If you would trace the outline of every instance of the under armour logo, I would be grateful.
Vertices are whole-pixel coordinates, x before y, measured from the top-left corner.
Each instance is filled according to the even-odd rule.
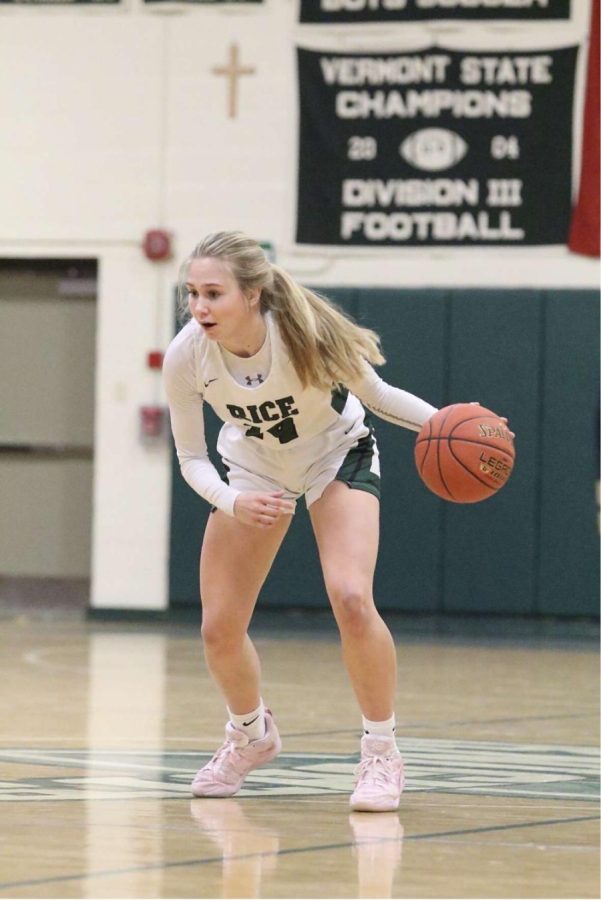
[[[259,384],[263,383],[264,379],[261,373],[258,373],[256,377],[246,376],[245,377],[246,382],[248,386],[252,386],[255,381]]]

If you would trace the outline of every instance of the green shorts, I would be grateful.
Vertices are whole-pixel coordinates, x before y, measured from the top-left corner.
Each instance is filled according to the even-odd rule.
[[[380,499],[380,475],[378,447],[372,430],[369,434],[359,440],[347,453],[333,480],[340,480],[353,489],[366,491]]]

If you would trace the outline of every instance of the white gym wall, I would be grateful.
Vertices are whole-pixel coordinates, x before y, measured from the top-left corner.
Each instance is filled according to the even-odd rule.
[[[149,9],[139,0],[127,0],[106,8],[22,6],[0,10],[0,107],[3,112],[3,137],[0,143],[0,257],[94,257],[100,262],[97,305],[91,601],[92,607],[161,610],[167,606],[170,481],[170,452],[167,440],[150,447],[139,440],[139,407],[164,401],[158,373],[145,365],[148,351],[165,349],[173,333],[173,292],[179,262],[208,230],[239,229],[275,244],[278,261],[299,278],[323,285],[597,287],[598,262],[569,253],[565,247],[468,249],[336,250],[319,252],[294,245],[297,120],[295,45],[338,50],[381,48],[384,39],[397,50],[427,47],[434,37],[444,36],[445,46],[467,47],[466,29],[418,25],[370,27],[360,40],[348,38],[348,29],[334,28],[324,38],[323,29],[298,25],[297,0],[269,0],[249,7],[172,4]],[[470,26],[468,41],[481,50],[498,46],[551,47],[580,43],[574,135],[575,189],[577,184],[589,0],[575,0],[572,23]],[[160,226],[174,234],[175,257],[166,263],[146,260],[141,245],[145,231]],[[238,80],[236,117],[229,117],[227,79],[212,70],[225,64],[233,44],[239,47],[239,62],[256,70]]]

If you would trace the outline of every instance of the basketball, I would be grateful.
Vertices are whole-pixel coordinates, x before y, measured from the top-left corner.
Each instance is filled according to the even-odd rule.
[[[459,403],[442,408],[425,423],[417,437],[415,445],[415,459],[419,476],[429,489],[443,499],[457,503],[475,503],[493,496],[508,480],[513,469],[515,458],[513,436],[504,420],[488,409],[473,403]]]

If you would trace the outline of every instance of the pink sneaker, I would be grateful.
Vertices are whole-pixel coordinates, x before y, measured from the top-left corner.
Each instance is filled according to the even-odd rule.
[[[240,788],[244,780],[251,770],[269,762],[277,756],[282,748],[279,734],[270,711],[265,709],[266,733],[263,738],[251,742],[241,729],[236,728],[230,721],[226,725],[226,740],[213,757],[196,775],[192,783],[192,793],[198,797],[228,797],[234,795]]]
[[[394,739],[379,735],[365,734],[361,740],[361,761],[356,770],[358,776],[355,789],[350,799],[351,809],[357,811],[386,812],[396,810],[400,802],[400,798],[404,785],[403,762]]]

